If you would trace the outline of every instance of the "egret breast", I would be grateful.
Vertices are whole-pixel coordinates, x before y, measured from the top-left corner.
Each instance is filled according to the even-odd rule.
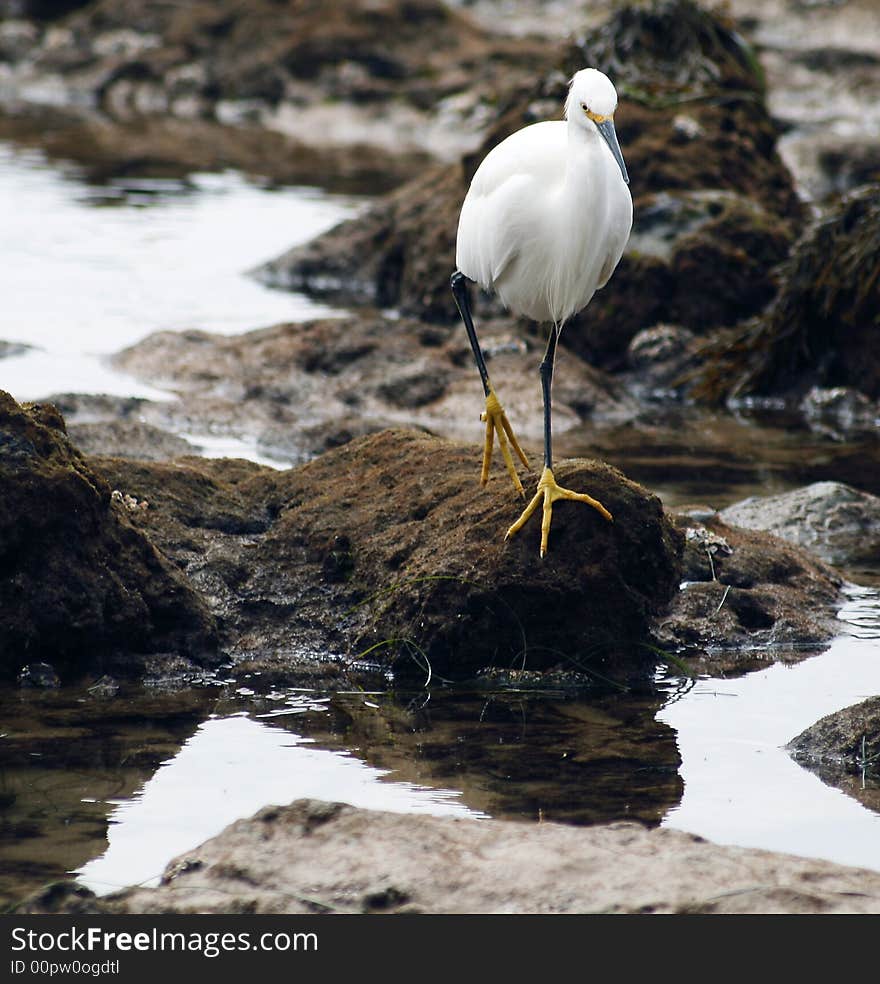
[[[559,325],[585,306],[614,270],[628,238],[632,219],[631,198],[613,156],[599,136],[572,148],[565,123],[551,122],[528,126],[501,143],[486,157],[474,177],[460,214],[456,258],[458,268],[469,278],[496,294],[508,310],[539,322],[551,321]]]

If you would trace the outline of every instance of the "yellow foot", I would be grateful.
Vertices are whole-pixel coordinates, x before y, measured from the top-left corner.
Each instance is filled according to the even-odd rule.
[[[545,466],[539,481],[536,493],[517,521],[509,528],[505,536],[505,541],[521,529],[543,498],[543,512],[540,557],[544,557],[547,550],[548,537],[551,523],[553,503],[559,499],[569,499],[583,502],[594,507],[606,520],[613,521],[612,515],[602,504],[587,494],[573,492],[558,485],[551,469]]]
[[[486,485],[488,479],[494,444],[494,433],[498,434],[498,441],[505,464],[517,491],[524,497],[525,493],[510,452],[511,445],[525,467],[530,469],[529,463],[514,434],[504,411],[493,389],[490,389],[486,402],[486,408],[480,419],[486,422],[485,440],[480,484]]]

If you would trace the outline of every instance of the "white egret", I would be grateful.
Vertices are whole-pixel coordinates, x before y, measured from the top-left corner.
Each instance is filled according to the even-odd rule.
[[[460,213],[452,288],[479,370],[486,398],[486,426],[481,482],[487,482],[496,433],[504,461],[518,491],[525,495],[510,452],[511,445],[525,466],[529,467],[490,381],[471,316],[467,285],[469,280],[496,294],[510,311],[551,325],[547,347],[540,368],[544,413],[544,466],[534,498],[507,532],[506,538],[519,531],[543,499],[541,557],[546,554],[553,502],[562,497],[588,503],[610,521],[612,515],[594,498],[559,487],[552,472],[551,387],[557,342],[564,323],[588,304],[595,291],[606,284],[618,263],[630,235],[633,214],[627,172],[612,120],[618,98],[612,82],[600,71],[590,68],[577,72],[571,80],[565,107],[565,120],[533,123],[510,135],[487,154],[474,175]]]

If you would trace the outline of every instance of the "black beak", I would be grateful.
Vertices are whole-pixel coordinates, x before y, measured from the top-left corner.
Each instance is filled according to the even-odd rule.
[[[596,124],[598,130],[607,143],[619,166],[624,182],[629,185],[629,180],[627,170],[617,138],[613,120],[608,119],[603,122]]]

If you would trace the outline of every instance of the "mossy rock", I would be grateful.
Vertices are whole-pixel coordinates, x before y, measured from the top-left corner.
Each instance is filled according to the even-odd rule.
[[[714,401],[751,394],[800,396],[812,387],[850,386],[873,399],[880,397],[880,351],[876,342],[880,325],[880,185],[874,184],[848,194],[808,229],[779,273],[782,284],[778,298],[765,314],[709,342],[702,355],[706,364],[695,394]]]
[[[128,506],[67,439],[64,421],[52,405],[19,405],[10,395],[0,392],[0,595],[0,675],[11,679],[26,663],[47,662],[62,678],[103,671],[139,675],[149,654],[172,653],[200,664],[212,663],[217,650],[214,618],[183,576],[128,519]]]

